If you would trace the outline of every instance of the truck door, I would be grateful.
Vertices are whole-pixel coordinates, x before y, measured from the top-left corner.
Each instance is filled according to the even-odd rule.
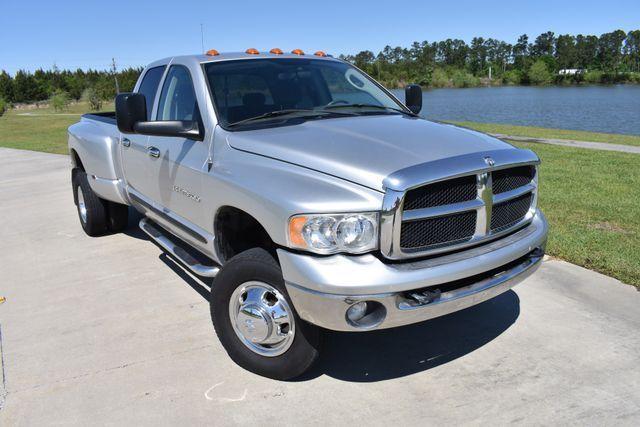
[[[147,201],[153,198],[153,189],[156,184],[152,182],[149,165],[150,161],[150,154],[148,148],[149,137],[144,135],[132,134],[121,135],[122,158],[123,172],[127,185],[127,189],[132,198]],[[146,72],[138,89],[138,93],[144,94],[146,99],[147,121],[152,117],[152,112],[159,84],[167,66],[163,66],[149,68]]]
[[[149,181],[157,187],[152,190],[154,202],[166,209],[177,219],[190,227],[194,225],[206,228],[202,221],[203,215],[201,205],[201,176],[206,165],[209,148],[206,142],[180,137],[169,137],[151,136],[148,143],[150,148],[158,155],[149,163],[150,171]],[[182,65],[171,65],[166,75],[158,101],[158,107],[155,119],[159,121],[174,120],[201,120],[192,78],[189,69]],[[171,229],[173,224],[166,224]]]

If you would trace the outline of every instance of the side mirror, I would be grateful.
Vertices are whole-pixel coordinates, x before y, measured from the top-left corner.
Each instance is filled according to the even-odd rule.
[[[137,122],[134,126],[135,133],[153,136],[180,137],[198,141],[202,141],[204,137],[202,130],[197,121],[143,121],[141,122]]]
[[[137,93],[125,93],[117,95],[115,100],[116,112],[116,120],[119,131],[123,133],[133,133],[154,136],[181,137],[200,141],[204,139],[203,129],[198,120],[190,121],[148,121],[147,116],[145,95]]]
[[[411,84],[406,86],[405,91],[405,104],[413,113],[417,114],[421,111],[422,107],[422,90],[420,86],[415,84]]]
[[[147,121],[146,101],[144,95],[137,93],[123,93],[116,96],[115,102],[116,112],[116,120],[118,128],[122,133],[135,133],[134,127],[136,123]]]

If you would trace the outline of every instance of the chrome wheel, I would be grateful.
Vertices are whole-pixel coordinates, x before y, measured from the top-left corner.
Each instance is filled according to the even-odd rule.
[[[87,210],[81,186],[78,186],[77,191],[77,195],[78,209],[80,216],[82,222],[85,223],[87,222]]]
[[[263,356],[272,357],[280,355],[287,351],[293,342],[295,334],[295,323],[293,313],[282,293],[265,282],[251,281],[241,284],[233,293],[229,302],[229,314],[234,331],[243,344],[254,352]]]

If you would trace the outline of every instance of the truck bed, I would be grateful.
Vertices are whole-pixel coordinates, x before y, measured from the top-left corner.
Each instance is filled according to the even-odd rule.
[[[82,167],[90,178],[89,182],[94,192],[104,199],[119,203],[127,204],[122,192],[121,157],[119,150],[120,133],[116,124],[115,112],[96,113],[84,114],[79,122],[69,127],[68,131],[69,137],[69,148],[75,158],[81,159]]]

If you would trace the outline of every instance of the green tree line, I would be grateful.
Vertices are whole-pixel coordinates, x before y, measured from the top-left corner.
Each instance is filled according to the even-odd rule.
[[[340,57],[356,65],[389,87],[400,87],[407,83],[414,82],[426,87],[442,87],[449,86],[464,87],[482,84],[535,84],[612,83],[631,82],[640,83],[640,30],[628,31],[617,30],[600,36],[580,34],[576,36],[568,34],[557,35],[549,30],[532,40],[524,33],[513,44],[491,38],[474,37],[469,45],[463,40],[457,39],[429,42],[415,42],[409,47],[386,47],[378,53],[366,50],[353,55],[341,55]]]
[[[628,31],[617,30],[600,36],[588,35],[557,35],[550,31],[541,34],[532,40],[524,33],[512,44],[491,38],[474,37],[469,45],[461,39],[415,42],[409,47],[386,47],[378,53],[366,50],[353,55],[340,55],[389,87],[400,87],[412,82],[428,87],[465,87],[483,84],[550,84],[640,82],[640,30]],[[88,99],[92,106],[99,107],[102,100],[112,100],[116,93],[115,79],[117,78],[121,92],[132,90],[142,68],[129,68],[116,73],[94,70],[59,70],[55,66],[50,70],[39,69],[34,72],[20,70],[12,76],[5,71],[0,71],[0,114],[7,104],[35,102],[49,99],[62,106],[70,100]],[[579,70],[575,74],[561,71],[568,69]]]
[[[79,69],[75,71],[61,70],[54,67],[50,70],[39,69],[32,73],[21,69],[12,76],[5,71],[0,71],[0,98],[9,103],[25,103],[46,100],[60,94],[73,100],[79,100],[85,93],[85,97],[88,93],[101,100],[111,100],[115,97],[116,91],[115,79],[117,78],[118,84],[121,91],[131,91],[133,88],[142,68],[128,68],[116,73],[105,71],[90,70],[86,71]]]

